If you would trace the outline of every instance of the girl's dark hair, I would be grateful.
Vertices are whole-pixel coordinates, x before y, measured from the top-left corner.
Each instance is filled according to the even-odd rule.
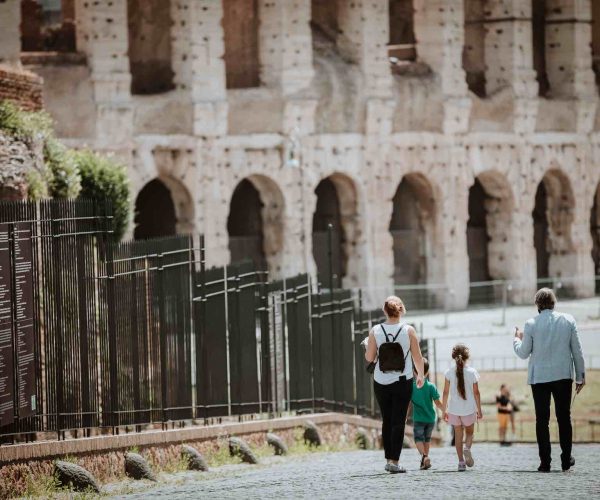
[[[463,344],[458,344],[453,347],[452,352],[452,358],[456,363],[457,387],[459,395],[466,400],[466,394],[464,376],[464,367],[466,362],[469,358],[469,349]]]

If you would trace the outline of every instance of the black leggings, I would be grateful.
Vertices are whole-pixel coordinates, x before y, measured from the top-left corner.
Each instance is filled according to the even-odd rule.
[[[374,381],[374,392],[379,405],[383,421],[382,430],[385,458],[389,460],[399,461],[404,439],[405,426],[408,408],[412,396],[413,384],[412,380],[403,378],[396,382],[388,385],[383,385]]]

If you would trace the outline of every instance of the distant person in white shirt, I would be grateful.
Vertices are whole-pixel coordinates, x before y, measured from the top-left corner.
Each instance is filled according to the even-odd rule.
[[[556,417],[558,421],[562,471],[567,471],[576,463],[572,455],[572,428],[570,411],[573,383],[575,379],[577,394],[585,384],[585,368],[583,355],[575,320],[571,315],[555,312],[556,296],[550,288],[542,288],[534,296],[539,315],[527,321],[523,332],[516,326],[513,344],[515,353],[522,359],[529,358],[528,371],[528,382],[531,386],[534,401],[536,417],[536,435],[539,449],[540,465],[537,471],[549,473],[551,466],[551,449],[549,427],[551,396],[554,400]]]
[[[455,435],[455,445],[459,462],[457,471],[465,471],[467,466],[471,467],[475,464],[471,451],[474,435],[474,426],[477,420],[483,418],[481,407],[480,395],[478,387],[479,375],[475,369],[466,365],[469,358],[469,350],[464,344],[456,344],[452,350],[452,358],[455,364],[445,372],[445,384],[443,395],[444,420],[453,426]],[[463,447],[463,435],[465,435],[464,450]]]

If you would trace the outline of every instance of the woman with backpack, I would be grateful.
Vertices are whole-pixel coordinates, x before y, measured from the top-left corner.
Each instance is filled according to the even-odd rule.
[[[386,463],[385,470],[391,473],[400,473],[407,472],[398,463],[402,449],[408,408],[412,396],[413,382],[413,363],[417,374],[416,387],[423,387],[424,379],[423,373],[424,364],[417,336],[413,327],[400,322],[406,310],[402,300],[395,296],[390,296],[385,301],[383,308],[386,318],[385,322],[375,326],[369,334],[365,357],[369,363],[375,363],[374,372],[374,391],[382,416],[382,432]]]

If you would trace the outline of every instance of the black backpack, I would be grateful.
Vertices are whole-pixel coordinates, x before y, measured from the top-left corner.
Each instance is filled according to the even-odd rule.
[[[378,353],[379,367],[382,372],[395,371],[403,372],[405,368],[406,360],[411,350],[404,354],[402,346],[398,343],[396,341],[400,333],[405,325],[402,324],[395,336],[390,340],[391,335],[386,332],[383,324],[379,324],[384,333],[387,340],[379,346]]]

